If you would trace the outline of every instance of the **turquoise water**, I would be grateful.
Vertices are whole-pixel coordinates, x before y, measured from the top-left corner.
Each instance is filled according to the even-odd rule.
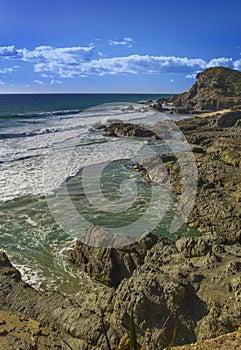
[[[89,224],[101,225],[109,229],[122,230],[127,227],[127,234],[142,233],[143,224],[135,224],[144,214],[149,205],[152,189],[132,167],[135,158],[145,146],[151,147],[155,153],[168,152],[168,148],[163,142],[151,142],[147,140],[104,137],[101,132],[91,132],[93,125],[105,123],[110,119],[120,119],[124,121],[147,122],[152,118],[156,121],[165,118],[164,113],[156,114],[145,105],[137,103],[132,104],[134,110],[126,110],[130,103],[142,100],[155,100],[164,95],[66,95],[41,95],[0,95],[0,246],[11,258],[14,264],[21,270],[24,279],[39,288],[53,288],[70,293],[81,289],[90,284],[89,278],[67,262],[66,256],[73,241],[84,233]],[[106,162],[100,181],[101,193],[112,204],[126,199],[121,190],[121,183],[127,179],[135,183],[137,192],[133,202],[127,209],[114,213],[109,210],[101,210],[98,205],[101,199],[95,188],[98,178],[96,169]],[[195,235],[196,231],[184,226],[172,236],[168,231],[173,218],[173,207],[176,198],[172,198],[163,217],[154,227],[154,232],[166,236],[175,237],[177,235]],[[84,189],[83,172],[94,167],[94,171],[88,178],[87,185]],[[75,208],[75,215],[72,219],[67,210],[69,203]],[[165,192],[163,192],[162,204],[166,202]],[[89,190],[92,202],[86,196]],[[67,189],[67,193],[63,192],[64,185]],[[66,222],[70,225],[66,231]],[[156,221],[154,216],[150,221]]]

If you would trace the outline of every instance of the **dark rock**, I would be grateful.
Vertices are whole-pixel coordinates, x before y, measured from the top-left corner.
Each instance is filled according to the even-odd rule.
[[[110,287],[117,287],[123,278],[128,278],[137,267],[143,263],[147,251],[158,241],[158,237],[150,233],[148,234],[138,241],[130,245],[126,245],[127,241],[130,244],[131,240],[126,241],[126,237],[114,236],[108,231],[96,226],[91,226],[87,231],[85,242],[84,244],[80,239],[75,244],[74,249],[70,252],[68,257],[70,261],[74,263],[96,280],[101,282]],[[100,248],[107,245],[114,246],[118,244],[122,242],[124,246],[117,248]]]
[[[217,117],[216,122],[216,127],[221,128],[226,128],[236,126],[236,123],[239,121],[241,121],[241,110],[237,110],[239,111],[233,111],[225,113],[222,115]]]
[[[133,271],[131,276],[122,280],[116,290],[92,282],[90,288],[73,296],[65,296],[56,292],[38,292],[20,280],[15,280],[14,276],[2,273],[9,263],[5,256],[1,259],[0,280],[0,308],[16,313],[21,309],[24,314],[39,322],[43,325],[55,329],[71,348],[80,350],[99,349],[105,350],[107,347],[102,325],[102,313],[111,347],[116,346],[124,334],[129,334],[130,308],[132,304],[138,341],[141,346],[148,350],[154,350],[164,348],[170,341],[175,325],[177,329],[175,344],[184,344],[213,337],[221,333],[228,333],[234,322],[240,325],[241,319],[239,308],[241,298],[240,291],[241,280],[239,275],[241,250],[240,245],[236,244],[230,246],[220,240],[208,235],[196,239],[188,238],[174,242],[164,238],[157,239],[155,244],[151,238],[148,244],[144,243],[145,255],[142,262]],[[136,252],[134,244],[128,252],[128,256]],[[91,265],[98,264],[98,260],[94,260]],[[89,247],[94,251],[95,247]]]
[[[129,123],[113,123],[105,127],[104,131],[104,135],[107,136],[113,136],[113,135],[117,136],[136,137],[143,138],[147,138],[151,137],[155,139],[159,139],[159,136],[154,132],[148,128],[140,125],[137,125]]]
[[[14,280],[19,281],[21,280],[21,274],[11,263],[7,256],[4,252],[0,252],[0,273],[3,275],[5,275],[13,278]]]
[[[153,108],[157,110],[158,111],[162,112],[163,110],[162,103],[156,102],[158,103],[156,103],[150,106]]]

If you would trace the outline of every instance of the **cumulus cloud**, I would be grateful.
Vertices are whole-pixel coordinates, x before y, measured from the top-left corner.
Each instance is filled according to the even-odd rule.
[[[43,75],[42,73],[41,77],[44,79],[48,79],[46,78],[53,77],[49,75],[44,73]]]
[[[72,65],[65,64],[61,62],[51,61],[53,62],[37,63],[35,66],[35,72],[50,72],[64,78],[82,77],[92,75],[98,75],[103,76],[109,74],[109,75],[126,74],[157,74],[165,72],[184,72],[195,71],[198,69],[206,67],[206,62],[201,59],[191,59],[172,56],[166,57],[167,56],[131,55],[130,56],[107,58],[94,59],[87,62],[81,62],[80,64]]]
[[[134,43],[134,39],[133,39],[130,37],[126,37],[120,40],[116,39],[117,40],[110,40],[109,45],[114,46],[127,46],[131,48],[133,43]]]
[[[34,83],[41,85],[45,84],[44,83],[43,81],[36,79],[35,78]]]
[[[233,62],[234,69],[238,69],[237,70],[241,69],[241,59],[237,60]]]
[[[21,58],[21,55],[19,55],[17,50],[16,50],[15,46],[11,45],[13,46],[4,46],[0,47],[0,57],[9,58]]]
[[[53,79],[51,79],[50,83],[51,85],[58,84],[63,84],[63,82],[59,80]]]
[[[232,66],[233,59],[231,58],[227,58],[224,57],[220,58],[214,58],[208,62],[207,67],[208,68],[212,67],[216,67],[221,66],[230,67],[231,64]]]
[[[88,45],[90,46],[85,47],[79,46],[75,47],[71,47],[57,48],[50,46],[39,46],[32,50],[29,50],[25,48],[16,49],[15,46],[6,46],[0,47],[0,57],[7,59],[18,59],[24,61],[30,62],[53,61],[62,62],[66,64],[73,64],[77,63],[82,60],[85,60],[91,57],[93,48],[93,44]]]
[[[87,46],[61,47],[57,48],[52,46],[39,46],[31,50],[24,48],[17,48],[14,46],[4,46],[0,47],[0,59],[9,61],[11,60],[28,62],[34,66],[34,72],[39,73],[40,79],[49,79],[50,84],[62,84],[61,78],[70,78],[87,77],[91,75],[95,75],[102,76],[107,75],[130,74],[150,74],[173,73],[183,73],[186,78],[194,79],[197,73],[209,67],[224,66],[237,69],[241,69],[241,60],[232,61],[234,59],[225,57],[217,58],[213,58],[208,61],[201,58],[193,58],[172,56],[152,55],[142,55],[134,54],[126,56],[116,57],[105,57],[103,53],[96,51],[97,58],[93,58],[94,46],[92,43]],[[120,40],[112,40],[109,44],[113,46],[122,45],[132,45],[134,41],[131,37],[125,37]],[[0,74],[5,74],[13,72],[17,66],[9,68],[4,68],[0,69]],[[43,80],[36,80],[35,83],[42,84]]]
[[[197,74],[198,73],[191,73],[193,74],[189,74],[185,75],[185,78],[190,79],[195,79]]]
[[[18,67],[19,66],[15,66],[13,67],[9,67],[0,69],[0,74],[6,74],[13,73]]]

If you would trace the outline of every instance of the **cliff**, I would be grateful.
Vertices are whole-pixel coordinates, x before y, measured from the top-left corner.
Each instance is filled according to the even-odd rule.
[[[227,108],[231,108],[238,105],[241,105],[241,72],[223,67],[213,67],[215,68],[210,68],[197,75],[197,80],[188,92],[174,96],[170,99],[173,103],[179,113],[209,111],[213,111]]]

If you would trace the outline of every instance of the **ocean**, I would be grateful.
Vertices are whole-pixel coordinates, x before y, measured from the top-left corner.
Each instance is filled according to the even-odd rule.
[[[21,272],[24,280],[39,289],[55,289],[69,294],[85,288],[92,283],[87,276],[77,268],[68,263],[66,256],[73,242],[83,234],[89,225],[96,224],[107,228],[115,233],[126,228],[128,235],[143,230],[143,222],[142,218],[150,202],[150,193],[152,189],[132,167],[140,152],[148,146],[153,153],[165,153],[169,151],[168,145],[161,141],[132,138],[105,137],[98,127],[113,119],[136,123],[147,124],[163,120],[168,116],[148,108],[146,101],[153,101],[169,95],[139,94],[1,94],[0,100],[0,248],[7,253],[13,263]],[[172,236],[167,231],[173,216],[174,201],[163,192],[158,200],[165,210],[161,220],[153,217],[153,230],[158,234],[173,237],[176,235],[192,235],[196,234],[193,230],[184,225]],[[125,183],[124,192],[135,195],[135,200],[129,203],[130,199],[123,197],[123,182],[130,180]],[[107,207],[100,206],[107,202]]]

